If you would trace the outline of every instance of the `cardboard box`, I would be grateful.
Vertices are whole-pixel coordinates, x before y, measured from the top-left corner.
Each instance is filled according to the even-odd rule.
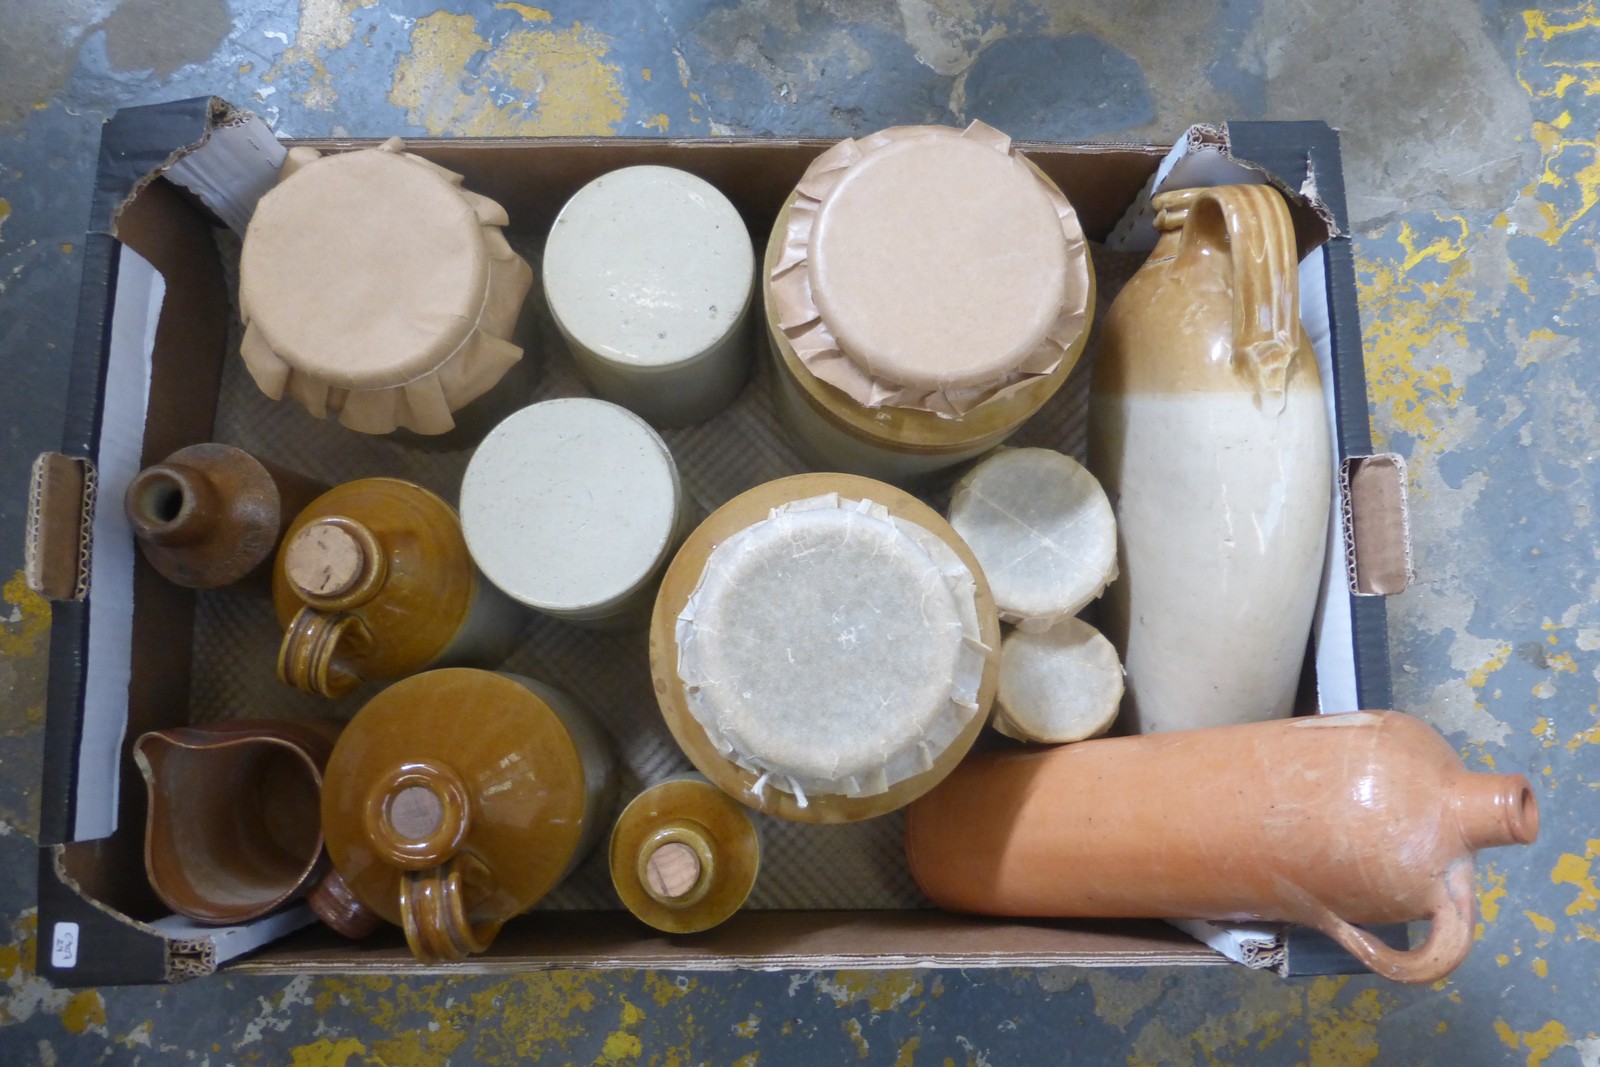
[[[54,600],[43,787],[39,895],[39,972],[63,986],[155,982],[203,974],[248,953],[233,969],[302,972],[419,970],[396,930],[354,947],[322,929],[298,906],[243,926],[210,929],[166,914],[145,884],[142,860],[144,790],[126,752],[140,732],[181,724],[189,704],[196,596],[163,582],[136,552],[122,516],[122,488],[135,471],[184,445],[209,440],[228,345],[229,297],[213,227],[243,231],[256,201],[271,186],[285,149],[262,123],[216,99],[198,99],[121,111],[105,127],[89,232],[64,442],[35,466],[27,557],[30,582]],[[1400,467],[1395,457],[1371,457],[1365,380],[1336,134],[1320,123],[1249,123],[1193,130],[1176,149],[1122,144],[1023,146],[1072,200],[1091,239],[1126,249],[1148,248],[1154,236],[1142,211],[1151,185],[1270,181],[1291,195],[1302,263],[1302,313],[1322,363],[1339,459],[1331,554],[1315,638],[1316,705],[1325,712],[1391,705],[1384,595],[1401,589],[1409,573]],[[509,924],[489,954],[444,969],[482,973],[554,966],[730,968],[1214,964],[1231,958],[1290,974],[1359,969],[1327,941],[1310,931],[1184,924],[1212,947],[1164,923],[1009,922],[932,911],[746,911],[712,932],[688,939],[655,935],[621,912],[534,912]],[[551,139],[410,141],[410,149],[466,176],[467,185],[505,205],[515,231],[543,234],[566,199],[588,180],[616,167],[654,162],[694,171],[726,192],[759,238],[822,141],[761,139],[685,140]],[[331,150],[376,142],[306,142]]]

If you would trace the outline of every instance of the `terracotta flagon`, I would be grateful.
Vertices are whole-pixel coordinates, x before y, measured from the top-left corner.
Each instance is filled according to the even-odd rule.
[[[488,949],[504,922],[534,905],[567,875],[598,840],[609,818],[613,787],[613,760],[603,734],[569,698],[542,683],[518,676],[464,668],[430,671],[406,679],[378,693],[351,721],[328,763],[321,818],[331,858],[350,894],[386,920],[403,928],[414,956],[425,962],[455,960]]]
[[[907,812],[907,855],[913,877],[935,904],[957,911],[1006,916],[1290,921],[1318,928],[1382,976],[1405,982],[1434,982],[1460,965],[1472,947],[1475,921],[1474,856],[1479,849],[1533,842],[1538,832],[1538,808],[1531,786],[1521,775],[1468,773],[1450,744],[1422,721],[1396,712],[1356,712],[1151,735],[1094,740],[1047,750],[992,752],[970,759]],[[1355,925],[1424,919],[1433,924],[1425,942],[1409,951],[1396,950]]]
[[[1323,571],[1333,484],[1328,419],[1314,351],[1300,321],[1295,236],[1282,195],[1262,184],[1170,191],[1153,197],[1159,241],[1145,264],[1121,291],[1106,316],[1090,394],[1089,468],[1102,481],[1117,518],[1120,578],[1107,590],[1105,632],[1121,654],[1127,672],[1124,723],[1142,733],[1286,717],[1292,709]]]
[[[289,526],[274,567],[273,594],[277,615],[286,632],[279,651],[278,672],[281,681],[307,692],[337,698],[366,680],[391,678],[440,665],[496,666],[506,654],[520,629],[522,611],[481,576],[470,558],[457,512],[438,496],[412,483],[390,478],[367,478],[340,485],[314,500]]]
[[[225,444],[203,443],[180,449],[162,461],[141,471],[129,484],[124,501],[126,513],[145,558],[170,581],[189,588],[219,588],[264,575],[285,529],[296,514],[327,487]]]
[[[145,733],[133,745],[133,757],[146,783],[148,795],[145,853],[146,871],[154,891],[173,911],[204,923],[237,924],[265,914],[308,890],[325,867],[319,812],[322,772],[342,725],[338,722],[310,720],[236,720]]]

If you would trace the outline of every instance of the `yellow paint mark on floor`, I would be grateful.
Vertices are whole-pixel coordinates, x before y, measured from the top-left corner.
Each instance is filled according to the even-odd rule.
[[[870,1056],[869,1046],[863,1034],[860,1022],[852,1017],[845,1020],[841,1026],[857,1050],[859,1058],[866,1059]]]
[[[1550,875],[1552,883],[1570,885],[1578,889],[1578,894],[1565,911],[1570,916],[1600,908],[1600,887],[1597,887],[1592,869],[1592,861],[1600,852],[1600,840],[1591,839],[1587,843],[1585,854],[1581,856],[1571,853],[1564,853],[1558,860]]]
[[[72,1034],[83,1034],[92,1027],[104,1028],[106,1024],[105,1004],[97,990],[89,989],[76,993],[67,1001],[60,1014],[62,1025]]]
[[[753,1051],[742,1056],[733,1063],[733,1067],[758,1067],[760,1056],[759,1051]]]
[[[1439,220],[1454,222],[1460,231],[1455,238],[1439,236],[1421,248],[1416,247],[1417,234],[1409,223],[1402,221],[1397,240],[1406,252],[1399,269],[1403,273],[1408,272],[1425,260],[1432,258],[1443,264],[1454,262],[1466,252],[1468,225],[1465,219],[1459,215],[1446,217],[1435,215]]]
[[[1538,203],[1538,210],[1545,223],[1544,229],[1534,234],[1554,247],[1600,200],[1600,145],[1593,139],[1563,137],[1564,124],[1534,122],[1533,135],[1542,152],[1542,170],[1528,189],[1536,195],[1542,189],[1565,189],[1570,183],[1576,186],[1579,202],[1565,213],[1556,205],[1541,199]],[[1574,164],[1566,157],[1570,151],[1574,156],[1588,155],[1587,163]]]
[[[1479,913],[1486,923],[1493,923],[1498,920],[1501,902],[1507,895],[1507,875],[1497,871],[1493,863],[1489,863],[1484,870],[1478,896]]]
[[[64,242],[60,244],[60,249],[63,254],[70,255],[73,253],[75,245],[71,242]]]
[[[920,1036],[911,1036],[901,1046],[894,1062],[894,1067],[913,1067],[915,1053],[920,1046]]]
[[[687,977],[682,985],[663,974],[652,972],[645,977],[645,988],[657,1005],[664,1006],[693,992],[698,986],[697,980]]]
[[[1535,1031],[1521,1032],[1515,1031],[1503,1020],[1497,1019],[1494,1024],[1495,1033],[1509,1049],[1527,1049],[1526,1067],[1540,1067],[1556,1050],[1572,1045],[1572,1040],[1564,1025],[1553,1019]]]
[[[1308,1014],[1310,1037],[1308,1049],[1310,1062],[1323,1067],[1363,1067],[1376,1061],[1380,1051],[1377,1035],[1377,1023],[1395,1002],[1393,997],[1382,993],[1376,988],[1368,988],[1357,994],[1343,1010],[1326,1010]],[[1341,990],[1347,979],[1318,978],[1307,1001],[1332,1002],[1332,992],[1318,992],[1317,986],[1325,982],[1324,990]]]
[[[1600,30],[1600,16],[1594,4],[1586,4],[1579,8],[1557,12],[1538,10],[1524,10],[1523,17],[1526,32],[1523,45],[1519,47],[1519,58],[1526,56],[1528,42],[1537,41],[1547,43],[1558,37],[1583,31]],[[1585,96],[1600,95],[1600,64],[1584,58],[1585,50],[1581,48],[1571,51],[1578,59],[1553,58],[1543,59],[1540,64],[1549,69],[1560,71],[1553,86],[1544,90],[1534,89],[1519,69],[1518,78],[1524,90],[1532,97],[1563,99],[1572,87],[1580,85]]]
[[[617,66],[604,61],[610,50],[610,38],[577,22],[565,30],[514,30],[495,42],[480,35],[472,16],[438,12],[418,20],[411,33],[411,52],[397,61],[388,100],[406,111],[408,120],[436,135],[505,136],[566,135],[612,135],[626,113],[626,103]],[[487,54],[472,74],[466,68],[481,53]]]
[[[648,129],[654,129],[663,133],[667,132],[669,123],[669,117],[664,113],[659,113],[641,124]]]
[[[354,12],[376,5],[377,0],[301,0],[297,29],[292,43],[263,77],[268,83],[294,68],[309,70],[305,91],[296,97],[304,106],[318,110],[331,110],[339,98],[325,63],[328,53],[348,46],[355,34]]]
[[[624,997],[621,1001],[621,1008],[618,1028],[608,1035],[603,1042],[600,1059],[602,1063],[615,1064],[638,1060],[643,1054],[643,1042],[632,1030],[645,1018],[644,1012]]]
[[[357,1055],[365,1057],[367,1049],[357,1038],[348,1037],[335,1040],[325,1038],[291,1049],[290,1067],[346,1067],[351,1056]]]
[[[882,1013],[892,1010],[913,997],[921,995],[924,989],[923,982],[912,973],[885,971],[839,971],[829,979],[819,978],[816,982],[817,987],[832,998],[836,1005],[843,1006],[864,1000],[873,1013]]]
[[[1540,978],[1546,978],[1548,975],[1548,965],[1545,959],[1536,957],[1531,962],[1531,968],[1534,974]]]
[[[22,571],[17,570],[0,590],[0,598],[9,609],[9,618],[0,615],[0,657],[9,658],[27,657],[38,652],[49,630],[51,615],[48,601],[28,587]]]
[[[552,21],[553,17],[552,13],[548,10],[517,2],[500,2],[495,4],[496,9],[516,11],[526,22],[537,23],[547,23]]]
[[[0,231],[3,231],[3,225],[6,220],[12,213],[12,208],[10,202],[4,198],[0,198]]]
[[[1508,643],[1503,643],[1500,648],[1478,667],[1469,672],[1466,680],[1469,686],[1475,689],[1482,689],[1486,687],[1490,676],[1504,667],[1508,661],[1513,647]]]

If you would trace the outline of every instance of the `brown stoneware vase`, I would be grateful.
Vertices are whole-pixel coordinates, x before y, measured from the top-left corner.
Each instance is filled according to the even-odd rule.
[[[225,444],[205,443],[180,449],[161,462],[144,469],[129,484],[124,501],[126,513],[145,558],[168,580],[191,589],[222,588],[265,573],[283,532],[294,516],[328,487],[261,460],[240,449]]]
[[[312,720],[235,720],[147,733],[138,738],[131,752],[149,791],[144,860],[152,889],[175,912],[204,923],[233,924],[259,917],[307,891],[325,867],[319,809],[324,768],[342,724]]]
[[[454,961],[487,949],[505,921],[535,905],[570,872],[596,842],[608,823],[613,787],[613,761],[603,734],[569,698],[544,684],[520,676],[463,668],[429,671],[392,685],[367,703],[347,727],[328,764],[321,816],[330,856],[350,893],[388,922],[402,926],[413,954],[423,962]]]
[[[1523,776],[1468,773],[1450,745],[1430,727],[1409,715],[1386,711],[1297,718],[1200,730],[1093,740],[1046,750],[992,752],[971,758],[907,812],[907,858],[916,882],[935,903],[950,910],[1005,916],[1289,921],[1320,929],[1380,975],[1403,982],[1432,982],[1450,973],[1471,951],[1475,923],[1474,856],[1479,849],[1533,842],[1538,832],[1538,808],[1531,786]],[[1402,922],[1430,918],[1427,940],[1407,951],[1392,948],[1353,924]]]
[[[1159,243],[1107,312],[1092,382],[1088,460],[1111,501],[1117,520],[1119,578],[1106,590],[1106,633],[1121,655],[1127,672],[1123,722],[1133,732],[1155,732],[1284,717],[1291,713],[1323,572],[1333,481],[1328,419],[1314,351],[1300,321],[1295,236],[1282,195],[1263,185],[1176,190],[1154,197]]]
[[[277,615],[286,632],[279,651],[278,672],[281,681],[304,691],[330,697],[340,697],[365,680],[385,679],[443,665],[495,666],[507,653],[523,622],[522,610],[481,577],[470,558],[457,513],[438,496],[412,483],[390,478],[367,478],[343,484],[318,497],[290,524],[274,568],[273,593]]]

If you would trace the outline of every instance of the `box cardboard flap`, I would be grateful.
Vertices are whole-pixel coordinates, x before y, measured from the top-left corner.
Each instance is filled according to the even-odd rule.
[[[36,458],[31,474],[25,544],[25,579],[30,589],[52,601],[83,600],[89,588],[90,530],[97,484],[97,470],[89,460],[47,451]]]
[[[1393,452],[1347,459],[1340,468],[1343,509],[1343,534],[1346,544],[1347,575],[1350,590],[1357,596],[1386,596],[1403,592],[1414,576],[1403,458]]]

